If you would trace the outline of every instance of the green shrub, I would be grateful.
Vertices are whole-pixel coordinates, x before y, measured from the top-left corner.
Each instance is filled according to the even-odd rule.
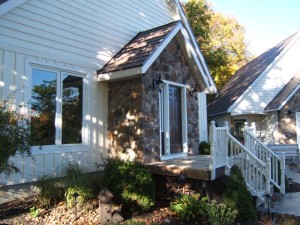
[[[13,107],[14,106],[14,102],[13,98],[15,93],[13,93],[6,99],[0,99],[0,174],[3,173],[7,176],[11,174],[20,172],[19,168],[16,166],[10,158],[18,154],[28,157],[31,156],[31,150],[32,142],[30,132],[30,121],[21,111],[22,106],[18,107],[17,106]]]
[[[103,173],[103,181],[114,196],[113,199],[114,203],[119,204],[124,204],[131,207],[134,210],[149,210],[151,206],[155,205],[155,186],[154,181],[151,175],[144,166],[140,163],[127,161],[123,161],[118,159],[110,159],[106,164]]]
[[[199,154],[204,155],[210,155],[210,144],[208,142],[202,141],[199,145]]]
[[[44,176],[38,181],[34,184],[34,185],[39,188],[40,191],[38,195],[38,199],[40,203],[44,206],[50,206],[54,204],[63,199],[64,193],[64,189],[58,185],[58,180],[56,179],[54,179],[48,176]]]
[[[238,210],[238,217],[237,215],[238,220],[245,221],[252,221],[256,219],[256,213],[255,208],[252,202],[252,195],[247,189],[246,183],[244,181],[241,170],[236,166],[231,167],[231,174],[228,181],[224,194],[222,195],[223,203],[227,206],[234,210]]]
[[[206,198],[201,198],[200,200],[200,194],[196,194],[192,195],[181,194],[181,195],[175,197],[175,201],[171,203],[170,208],[173,212],[174,210],[178,216],[182,219],[186,221],[191,221],[197,218],[202,218],[207,216],[207,207]]]
[[[96,196],[91,186],[91,181],[88,176],[85,175],[83,170],[78,163],[71,162],[70,161],[64,170],[65,179],[64,177],[64,184],[66,189],[65,194],[66,199],[68,208],[69,207],[73,207],[75,202],[74,194],[76,193],[80,195],[77,197],[77,201],[79,205],[83,205],[83,203],[92,198]]]
[[[217,201],[213,200],[212,199],[211,203],[208,203],[208,209],[207,207],[208,213],[208,219],[211,225],[229,225],[234,224],[234,222],[237,216],[238,212],[237,210],[233,210],[225,205],[226,204],[218,204]]]

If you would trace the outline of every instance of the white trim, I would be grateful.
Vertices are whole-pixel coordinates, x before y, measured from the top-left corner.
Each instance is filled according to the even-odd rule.
[[[281,104],[278,108],[277,110],[281,110],[293,96],[300,88],[300,84],[297,85],[297,86],[290,94]],[[271,109],[270,111],[272,111]]]
[[[34,60],[28,60],[28,58],[25,62],[25,71],[28,78],[25,83],[26,87],[25,97],[25,101],[29,101],[29,111],[31,107],[30,107],[32,84],[32,69],[38,69],[52,72],[56,73],[57,81],[57,88],[56,92],[58,95],[56,98],[56,112],[55,125],[56,129],[55,136],[55,145],[44,145],[41,150],[38,146],[32,146],[32,154],[35,155],[59,153],[76,152],[87,151],[88,140],[89,141],[85,131],[88,126],[86,119],[88,103],[87,104],[88,95],[87,97],[88,90],[87,83],[88,75],[87,71],[75,69],[60,65],[54,65],[49,63],[45,63]],[[70,144],[61,144],[62,133],[62,129],[60,126],[62,118],[61,117],[62,111],[61,101],[60,97],[62,96],[62,89],[61,85],[62,79],[63,74],[66,74],[82,78],[83,84],[83,91],[82,95],[83,100],[82,111],[82,143]]]
[[[163,107],[163,113],[161,113],[162,109],[161,107],[160,110],[160,121],[162,120],[164,124],[163,123],[163,128],[159,128],[161,129],[159,130],[164,132],[164,146],[160,145],[160,158],[161,160],[165,160],[182,157],[187,156],[188,150],[188,141],[187,114],[186,85],[181,84],[169,81],[163,80],[163,88],[162,97],[164,102]],[[181,102],[182,136],[182,153],[177,153],[171,154],[170,149],[170,138],[169,109],[169,88],[170,84],[172,86],[179,87],[181,90]],[[162,155],[162,147],[164,147],[165,153],[166,154]],[[160,106],[162,105],[160,101]]]
[[[142,73],[146,73],[149,68],[152,64],[158,57],[160,54],[173,39],[178,32],[183,28],[182,24],[179,22],[176,26],[167,36],[159,46],[145,61],[143,66],[142,67]]]
[[[26,2],[27,1],[29,0],[8,0],[8,1],[3,3],[3,4],[0,5],[0,16],[1,16],[7,12],[13,9]]]
[[[207,106],[206,93],[204,92],[199,92],[197,96],[198,98],[198,110],[199,116],[198,120],[199,134],[199,142],[204,141],[208,142],[208,133],[207,114]]]
[[[132,68],[123,70],[115,71],[107,73],[102,74],[98,74],[98,81],[106,81],[118,79],[126,78],[141,74],[143,69],[142,67],[134,67],[136,68]]]
[[[298,38],[298,36],[297,34],[293,41],[290,42],[280,54],[276,56],[276,57],[273,61],[259,76],[243,93],[242,95],[238,97],[232,105],[228,108],[227,112],[231,113],[233,110],[243,99],[253,88],[259,81],[261,79],[271,70],[274,68],[276,68],[276,66],[282,59],[290,49],[296,42],[294,40]]]
[[[175,2],[179,11],[181,19],[188,33],[193,45],[193,47],[195,50],[197,54],[197,61],[199,60],[201,67],[203,67],[205,71],[205,73],[201,76],[203,76],[204,80],[209,79],[208,80],[210,85],[207,86],[209,90],[210,93],[217,93],[217,89],[213,80],[211,77],[203,56],[197,42],[195,37],[192,31],[188,21],[187,19],[180,3],[179,0],[175,0]],[[206,79],[204,78],[204,74],[205,74],[206,78]]]

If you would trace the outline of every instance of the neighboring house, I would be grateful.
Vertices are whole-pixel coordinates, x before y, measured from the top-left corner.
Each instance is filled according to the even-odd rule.
[[[214,99],[208,105],[208,116],[209,120],[214,120],[218,125],[223,126],[224,121],[228,121],[231,125],[231,128],[235,136],[241,137],[244,124],[247,121],[249,126],[252,122],[256,122],[256,127],[257,135],[262,137],[263,141],[278,144],[294,144],[299,143],[296,135],[300,135],[299,131],[300,113],[300,90],[300,66],[299,62],[300,54],[300,33],[296,33],[256,58],[238,70],[230,80],[219,92]]]
[[[47,1],[41,0],[9,0],[0,2],[0,96],[3,100],[13,93],[16,106],[22,105],[23,113],[31,113],[31,122],[34,145],[32,149],[33,158],[16,156],[11,159],[22,172],[9,177],[1,176],[1,182],[8,185],[34,181],[45,175],[60,176],[65,165],[70,162],[77,162],[88,172],[95,171],[95,163],[100,163],[110,155],[132,160],[138,160],[145,163],[185,156],[189,154],[197,154],[199,141],[207,139],[206,93],[215,93],[216,89],[200,51],[178,0],[141,0],[137,1],[125,0],[72,1],[58,0]]]

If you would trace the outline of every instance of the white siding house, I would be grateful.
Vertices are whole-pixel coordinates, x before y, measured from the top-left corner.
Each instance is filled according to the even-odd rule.
[[[186,34],[195,42],[178,1],[168,0],[109,0],[50,0],[8,0],[0,5],[0,98],[4,99],[13,94],[15,98],[15,106],[23,105],[25,111],[29,113],[34,102],[32,90],[37,83],[41,84],[45,81],[51,81],[46,76],[54,76],[56,81],[55,118],[55,125],[52,139],[41,147],[33,146],[32,150],[33,158],[17,156],[11,159],[22,172],[9,177],[2,175],[0,179],[1,183],[8,185],[34,181],[45,175],[54,176],[61,176],[62,169],[69,162],[78,162],[88,172],[95,171],[95,163],[99,163],[108,156],[109,145],[107,137],[108,123],[108,82],[98,82],[97,70],[99,70],[134,37],[141,31],[152,29],[181,19]],[[81,116],[76,116],[82,121],[79,127],[80,135],[77,139],[65,140],[64,134],[67,128],[62,125],[65,121],[62,111],[64,106],[64,92],[66,77],[82,83],[73,87],[81,98]],[[206,82],[207,90],[216,90],[198,48],[194,46],[196,52],[201,62],[201,69],[203,78]],[[39,80],[42,75],[44,80]]]

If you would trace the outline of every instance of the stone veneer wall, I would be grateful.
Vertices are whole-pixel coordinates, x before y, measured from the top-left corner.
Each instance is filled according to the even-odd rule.
[[[278,113],[278,132],[277,141],[281,144],[296,144],[297,140],[296,127],[296,112],[300,112],[300,91],[298,91]],[[289,115],[289,111],[290,109],[291,113]]]
[[[179,46],[175,39],[169,43],[169,44],[145,74],[141,75],[137,78],[126,80],[116,81],[109,83],[109,111],[108,126],[110,145],[110,151],[112,155],[117,155],[122,158],[130,156],[141,161],[150,162],[159,160],[160,152],[159,103],[159,90],[152,90],[152,80],[157,74],[161,74],[162,79],[182,84],[187,84],[191,85],[195,82],[187,63]],[[198,154],[199,137],[198,116],[198,101],[187,93],[188,141],[189,154]]]

